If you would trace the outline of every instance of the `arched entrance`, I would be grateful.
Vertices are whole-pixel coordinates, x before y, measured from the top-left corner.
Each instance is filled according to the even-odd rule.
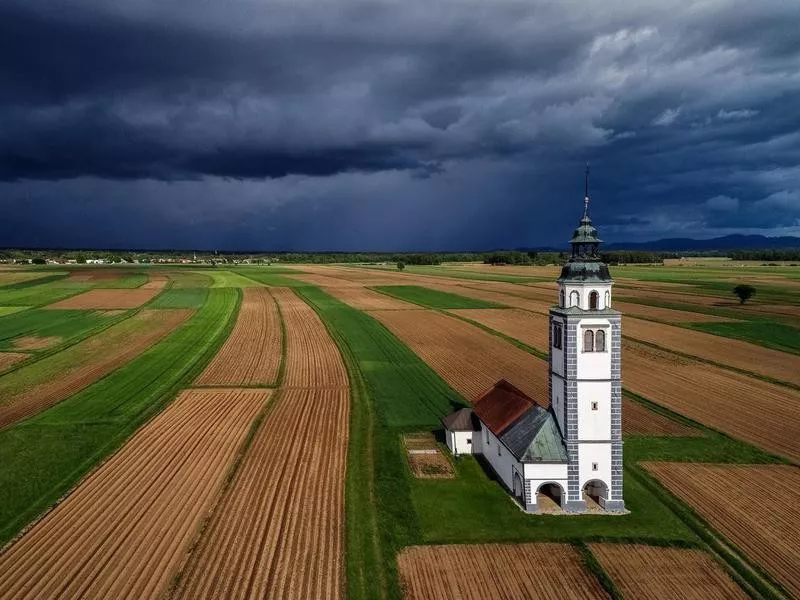
[[[522,480],[519,473],[515,473],[513,480],[513,489],[514,497],[518,500],[524,504],[524,488]]]
[[[551,482],[540,485],[537,491],[537,506],[539,512],[560,512],[563,506],[564,492],[562,486],[556,483]]]
[[[605,508],[605,502],[608,497],[608,486],[603,482],[599,480],[591,480],[583,486],[583,492],[584,500],[587,502],[588,508],[596,507]]]

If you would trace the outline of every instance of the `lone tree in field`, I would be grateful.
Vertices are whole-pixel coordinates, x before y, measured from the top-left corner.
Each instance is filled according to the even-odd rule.
[[[756,289],[752,286],[747,284],[740,284],[733,288],[733,292],[739,299],[742,305],[756,293]]]
[[[405,263],[402,261],[398,261],[396,267],[397,265],[397,269],[402,271],[405,267]]]

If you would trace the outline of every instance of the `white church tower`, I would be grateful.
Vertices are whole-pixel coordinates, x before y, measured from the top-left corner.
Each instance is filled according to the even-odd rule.
[[[587,509],[587,499],[593,500],[609,511],[624,511],[622,479],[621,386],[621,313],[612,309],[612,280],[607,266],[599,258],[598,249],[601,242],[589,216],[588,170],[587,166],[583,217],[571,240],[572,253],[558,280],[559,288],[558,305],[550,309],[550,401],[567,447],[568,465],[566,500],[562,505],[568,512],[581,512]]]

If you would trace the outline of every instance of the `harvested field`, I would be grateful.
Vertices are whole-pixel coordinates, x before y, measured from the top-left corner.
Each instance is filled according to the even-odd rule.
[[[337,347],[316,312],[288,288],[273,288],[272,292],[280,308],[286,329],[285,368],[283,387],[292,388],[323,388],[346,387],[349,383],[346,371]]]
[[[546,405],[548,401],[548,382],[547,363],[503,340],[468,323],[439,313],[426,311],[372,311],[372,315],[387,327],[416,353],[452,387],[469,401],[474,401],[501,379],[505,378],[538,402]]]
[[[629,341],[623,344],[623,375],[625,387],[631,391],[694,420],[765,449],[798,461],[800,457],[800,392],[713,366],[699,363]]]
[[[35,279],[49,278],[55,275],[63,275],[63,272],[30,272],[18,271],[16,272],[0,272],[0,286],[10,285],[37,280]]]
[[[681,463],[643,463],[644,467],[674,494],[687,503],[748,556],[770,573],[796,597],[800,597],[800,546],[797,541],[800,537],[800,521],[796,513],[797,491],[800,487],[800,469],[787,465],[748,465]]]
[[[16,363],[26,359],[29,355],[24,353],[12,352],[0,352],[0,372],[4,371]]]
[[[361,283],[353,281],[343,278],[339,278],[328,275],[312,274],[298,274],[294,275],[286,275],[287,278],[322,287],[332,287],[343,288],[347,287],[354,288],[358,288],[363,287]]]
[[[448,311],[461,316],[473,320],[483,325],[520,341],[543,352],[548,352],[549,344],[549,317],[517,309],[466,309]]]
[[[268,289],[263,287],[243,288],[243,298],[235,326],[229,337],[214,359],[196,381],[197,385],[251,385],[275,383],[278,375],[282,353],[282,334],[277,306]]]
[[[421,546],[404,548],[398,555],[398,568],[406,600],[441,600],[456,598],[463,600],[562,599],[568,600],[581,598],[600,599],[609,597],[595,577],[584,567],[579,552],[568,544],[540,543],[511,545],[495,544],[469,545]]]
[[[193,390],[185,392],[162,413],[138,432],[118,453],[85,480],[60,504],[0,556],[0,598],[154,598],[165,592],[193,537],[218,496],[227,471],[253,420],[270,395],[269,390]]]
[[[452,465],[437,447],[435,450],[410,450],[407,452],[410,468],[415,477],[423,479],[452,479],[455,475]]]
[[[590,544],[589,548],[625,597],[647,600],[745,600],[749,597],[708,553],[700,550],[650,546],[635,544]]]
[[[285,390],[260,428],[231,488],[226,492],[197,547],[183,570],[175,598],[260,598],[336,599],[344,597],[344,499],[346,454],[348,442],[349,391],[344,388],[321,390]]]
[[[73,270],[66,279],[69,281],[85,283],[99,283],[118,280],[131,274],[129,271],[114,270],[100,267],[81,270]]]
[[[342,302],[360,310],[408,310],[421,309],[418,306],[366,288],[360,287],[338,287],[323,287],[324,291]]]
[[[612,308],[621,311],[624,315],[636,317],[644,319],[649,319],[671,323],[697,323],[730,322],[734,320],[726,317],[722,317],[703,313],[670,309],[621,301],[612,302]]]
[[[626,337],[658,345],[665,348],[755,373],[800,386],[800,358],[795,355],[734,339],[637,319],[629,318],[623,321],[623,332]]]
[[[152,275],[150,281],[139,287],[132,289],[94,289],[49,305],[48,309],[127,309],[136,308],[146,303],[159,294],[166,285],[168,278],[162,275]]]
[[[0,429],[39,412],[51,406],[93,383],[142,353],[163,338],[189,318],[193,311],[186,310],[156,311],[145,310],[132,317],[105,330],[63,351],[45,358],[4,377],[0,383]]]
[[[625,435],[653,436],[658,437],[694,437],[703,435],[702,431],[675,421],[649,409],[640,403],[623,397],[622,419],[623,431]]]
[[[42,337],[35,335],[31,335],[18,338],[12,340],[12,345],[14,349],[23,350],[36,350],[45,349],[56,345],[62,342],[63,338],[59,336],[48,336]]]

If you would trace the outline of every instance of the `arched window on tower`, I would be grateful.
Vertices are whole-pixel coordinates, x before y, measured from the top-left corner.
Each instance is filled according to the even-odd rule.
[[[606,333],[603,329],[596,331],[595,338],[595,352],[606,352]]]
[[[592,291],[589,296],[589,310],[598,310],[599,296],[598,291]]]
[[[560,293],[560,306],[563,308],[567,307],[566,306],[565,291],[562,289]]]
[[[594,334],[592,330],[586,330],[584,333],[584,337],[583,352],[594,352]]]
[[[578,307],[580,303],[580,299],[579,294],[577,291],[572,291],[570,294],[570,307]]]
[[[605,292],[605,297],[604,308],[608,309],[609,307],[610,309],[610,292],[608,291]]]

